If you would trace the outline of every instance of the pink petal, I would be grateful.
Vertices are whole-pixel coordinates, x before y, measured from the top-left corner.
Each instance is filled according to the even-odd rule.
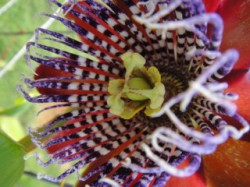
[[[236,64],[235,69],[245,69],[250,67],[249,47],[250,37],[250,2],[249,0],[225,0],[221,5],[217,11],[222,17],[224,21],[225,26],[224,37],[222,44],[222,51],[224,51],[230,48],[234,48],[238,50],[240,54],[240,58],[238,63]]]

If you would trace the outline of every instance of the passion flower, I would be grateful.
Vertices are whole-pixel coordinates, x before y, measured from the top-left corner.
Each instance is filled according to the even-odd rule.
[[[76,172],[83,185],[87,184],[91,186],[105,186],[112,183],[123,186],[164,186],[171,176],[185,177],[194,174],[201,165],[201,156],[214,153],[218,145],[223,143],[230,137],[238,139],[245,133],[249,131],[249,124],[237,111],[237,107],[233,101],[238,98],[237,94],[224,92],[229,85],[221,80],[230,73],[239,57],[238,52],[232,48],[222,53],[219,49],[223,34],[223,20],[217,13],[206,13],[204,4],[202,0],[162,0],[146,1],[130,0],[96,1],[92,0],[76,1],[72,3],[62,4],[55,0],[50,0],[64,11],[66,18],[56,15],[44,14],[57,20],[80,36],[80,41],[59,32],[38,28],[36,32],[38,41],[27,43],[27,63],[33,61],[39,63],[34,80],[26,78],[24,82],[30,87],[37,88],[41,95],[31,98],[20,85],[19,88],[27,100],[34,103],[60,103],[43,110],[55,109],[61,107],[69,107],[69,111],[57,117],[46,125],[43,130],[36,131],[31,129],[30,134],[34,143],[40,148],[47,150],[51,158],[44,164],[37,155],[38,163],[42,165],[72,163],[72,167],[56,178],[48,175],[39,175],[39,177],[52,181],[60,181],[72,173]],[[238,129],[224,119],[225,117],[233,119],[241,124],[242,128]],[[61,48],[44,43],[43,36],[57,44],[65,47]],[[188,157],[189,165],[179,170],[177,166]],[[83,174],[79,176],[79,170],[84,168]]]

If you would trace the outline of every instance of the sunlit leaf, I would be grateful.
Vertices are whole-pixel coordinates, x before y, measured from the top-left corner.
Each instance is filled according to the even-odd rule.
[[[13,140],[17,141],[24,137],[26,133],[26,129],[23,128],[21,124],[19,119],[17,117],[1,116],[0,119],[0,127],[5,133],[11,137],[12,137]]]

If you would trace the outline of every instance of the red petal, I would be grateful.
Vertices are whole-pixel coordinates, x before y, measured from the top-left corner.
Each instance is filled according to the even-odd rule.
[[[51,67],[43,65],[39,65],[37,69],[36,68],[36,73],[37,75],[33,78],[36,80],[46,78],[56,77],[67,76],[72,76],[72,74],[64,72],[64,71],[57,70]],[[49,95],[49,94],[53,95],[58,94],[64,94],[64,91],[62,90],[54,89],[38,88],[36,89],[42,94]]]
[[[36,70],[36,74],[34,78],[36,80],[46,78],[55,77],[68,76],[72,76],[72,74],[68,73],[63,71],[57,70],[51,67],[43,65],[39,65]]]
[[[189,177],[183,178],[175,177],[171,177],[167,183],[165,187],[191,187],[189,186],[196,187],[206,187],[206,180],[205,182],[203,167],[201,167],[195,174]],[[181,168],[188,164],[188,160],[186,160],[178,166],[181,167]]]
[[[244,117],[249,121],[250,121],[250,108],[247,104],[249,101],[250,95],[249,97],[250,89],[250,73],[244,70],[233,70],[230,74],[230,75],[226,77],[226,80],[229,84],[229,88],[225,91],[230,92],[236,93],[239,95],[239,99],[236,101],[234,102],[237,104],[238,108],[238,113],[242,115]]]
[[[224,115],[220,115],[229,125],[237,128],[238,129],[242,129],[242,124],[238,121],[232,117],[231,117]],[[249,141],[250,143],[250,131],[249,131],[243,135],[240,139],[240,141]]]
[[[203,1],[205,5],[207,13],[208,12],[215,12],[217,8],[218,8],[220,4],[223,0],[203,0]]]
[[[76,94],[80,95],[93,94],[107,94],[107,92],[100,91],[82,90],[69,90],[63,89],[45,88],[37,88],[38,92],[45,95],[70,95]],[[59,70],[53,68],[49,66],[41,65],[36,69],[36,73],[37,75],[33,78],[36,80],[47,78],[58,77],[65,77],[74,76],[73,74]],[[76,80],[76,82],[85,83],[93,83],[104,84],[104,85],[108,84],[107,82],[93,79],[83,79],[79,80]],[[103,72],[93,69],[90,68],[86,68],[86,71],[92,72],[90,71],[95,71],[101,74],[103,73],[105,75]]]
[[[237,104],[238,108],[238,113],[244,117],[249,123],[250,121],[250,107],[245,103],[247,103],[249,98],[250,84],[250,74],[245,70],[233,70],[225,79],[225,81],[229,83],[229,88],[225,91],[230,92],[236,93],[239,95],[239,99],[236,101],[234,102]],[[227,118],[227,121],[232,125],[236,126],[237,128],[241,128],[242,126],[240,123],[235,120],[231,118]],[[242,140],[250,141],[250,132],[249,132],[245,134],[241,139]]]
[[[235,141],[230,139],[227,142],[220,146],[218,148],[214,154],[203,157],[203,162],[204,170],[208,186],[213,187],[218,187],[222,186],[229,187],[242,187],[249,186],[250,182],[250,152],[248,151],[250,148],[250,142]]]
[[[249,0],[226,0],[221,4],[223,5],[219,7],[218,12],[222,17],[224,21],[225,30],[224,33],[224,38],[222,44],[222,51],[224,51],[230,48],[234,48],[238,50],[240,54],[240,58],[238,62],[235,67],[235,69],[240,69],[238,68],[245,69],[250,67],[249,47],[250,37],[250,2]]]

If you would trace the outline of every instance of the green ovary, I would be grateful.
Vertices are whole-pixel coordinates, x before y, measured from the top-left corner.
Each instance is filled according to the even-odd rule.
[[[136,114],[145,108],[144,112],[148,117],[160,110],[161,107],[164,101],[165,92],[165,88],[161,81],[161,77],[160,73],[156,67],[152,66],[148,69],[144,68],[145,60],[140,54],[131,52],[127,52],[121,56],[122,61],[123,60],[126,71],[124,79],[116,79],[110,81],[108,87],[108,91],[110,95],[107,102],[110,108],[110,112],[114,114],[119,116],[124,119],[130,119]]]

